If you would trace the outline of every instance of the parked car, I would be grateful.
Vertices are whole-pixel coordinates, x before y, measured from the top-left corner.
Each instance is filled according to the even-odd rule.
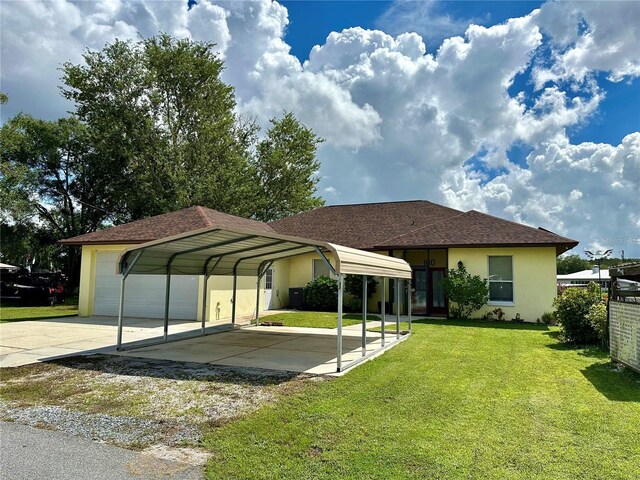
[[[66,277],[60,273],[31,273],[23,269],[22,271],[2,273],[0,280],[0,300],[7,301],[14,301],[24,305],[54,305],[60,300],[65,290]]]

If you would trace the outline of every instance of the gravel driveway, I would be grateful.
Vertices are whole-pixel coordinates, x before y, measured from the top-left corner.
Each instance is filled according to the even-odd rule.
[[[326,377],[263,369],[218,366],[205,364],[102,355],[63,358],[57,361],[0,369],[0,420],[57,431],[95,441],[153,453],[158,458],[179,457],[181,462],[201,466],[209,455],[199,448],[203,435],[209,430],[252,412],[261,406],[301,389],[310,382],[327,381]]]

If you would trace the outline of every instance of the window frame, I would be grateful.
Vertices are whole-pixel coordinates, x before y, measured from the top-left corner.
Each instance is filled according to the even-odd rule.
[[[321,276],[327,276],[330,278],[335,279],[335,277],[332,272],[326,265],[323,259],[321,258],[315,258],[313,259],[312,260],[312,280],[315,280]],[[327,269],[327,275],[320,275],[316,276],[316,261],[321,262]]]
[[[489,290],[489,299],[486,305],[499,306],[515,306],[515,292],[514,269],[514,264],[513,255],[487,255],[487,271],[488,273],[487,277]],[[491,280],[490,259],[497,257],[506,257],[511,259],[511,280]],[[491,283],[511,283],[512,297],[511,301],[499,300],[491,300]]]

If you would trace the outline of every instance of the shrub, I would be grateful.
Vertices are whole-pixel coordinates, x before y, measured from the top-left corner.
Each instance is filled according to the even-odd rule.
[[[561,296],[555,299],[554,304],[556,309],[555,314],[561,328],[561,337],[564,342],[583,345],[596,344],[599,340],[599,336],[596,330],[587,318],[591,306],[601,301],[600,287],[592,281],[586,289],[572,288],[566,289]]]
[[[554,312],[545,312],[541,317],[542,322],[546,325],[556,325],[557,321]]]
[[[360,312],[362,308],[362,276],[349,274],[345,276],[345,292],[347,293],[352,297],[349,301],[349,309],[353,312]],[[376,292],[377,282],[375,278],[371,276],[367,276],[367,298],[370,298],[372,294]]]
[[[456,318],[469,318],[470,314],[479,309],[488,302],[489,292],[486,279],[483,279],[479,276],[473,276],[468,273],[463,265],[456,269],[451,269],[443,281],[444,292],[452,303],[451,307],[453,314]]]
[[[598,336],[603,347],[608,344],[609,336],[607,325],[607,310],[605,302],[597,302],[590,307],[586,317],[587,319],[598,335]]]
[[[338,286],[337,281],[325,276],[321,276],[316,279],[308,283],[304,290],[305,306],[308,310],[329,311],[333,312],[337,311],[338,295]]]

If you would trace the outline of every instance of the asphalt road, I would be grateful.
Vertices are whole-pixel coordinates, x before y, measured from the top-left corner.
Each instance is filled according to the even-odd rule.
[[[84,438],[72,436],[61,432],[44,430],[10,422],[0,422],[0,479],[5,480],[77,480],[185,479],[201,479],[201,468],[174,461],[165,460],[142,453],[104,444],[100,444]]]

